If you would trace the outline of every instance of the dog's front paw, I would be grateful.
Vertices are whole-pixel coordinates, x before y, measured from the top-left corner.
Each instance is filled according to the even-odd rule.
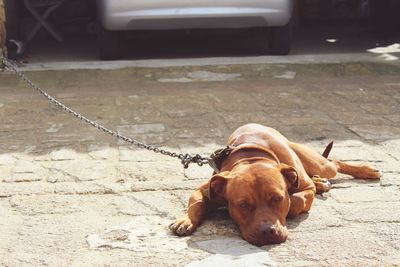
[[[184,236],[191,235],[197,227],[188,217],[189,216],[185,216],[175,220],[176,221],[169,225],[169,229],[175,234],[179,236]]]
[[[332,188],[332,184],[330,182],[327,178],[320,178],[320,177],[316,175],[311,178],[313,181],[316,188],[317,195],[318,194],[320,194],[328,192]]]

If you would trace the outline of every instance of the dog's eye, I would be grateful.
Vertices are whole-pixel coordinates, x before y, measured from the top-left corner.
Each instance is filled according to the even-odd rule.
[[[250,207],[249,204],[245,203],[247,202],[243,202],[239,204],[239,207],[243,209],[248,209]]]
[[[283,197],[281,196],[276,196],[272,197],[272,202],[277,203],[281,202],[283,199]]]

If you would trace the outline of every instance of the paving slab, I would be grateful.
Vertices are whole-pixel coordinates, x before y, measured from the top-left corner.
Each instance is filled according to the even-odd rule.
[[[336,140],[330,157],[352,162],[366,162],[380,169],[384,175],[380,181],[355,180],[343,174],[332,180],[333,190],[316,198],[310,212],[288,221],[289,237],[284,244],[255,247],[242,240],[237,226],[232,222],[226,209],[211,214],[191,237],[179,238],[169,234],[168,224],[184,213],[191,192],[211,177],[212,168],[193,166],[183,170],[179,160],[143,150],[107,135],[61,111],[9,73],[0,73],[0,232],[4,235],[0,240],[0,266],[7,266],[266,266],[400,266],[399,242],[400,204],[400,127],[399,123],[400,89],[400,66],[376,61],[321,64],[267,64],[263,60],[249,65],[239,63],[225,65],[214,62],[210,65],[173,65],[168,67],[142,66],[107,70],[102,69],[35,71],[27,73],[33,80],[56,97],[93,120],[130,137],[158,146],[175,153],[197,153],[206,156],[226,144],[226,139],[236,127],[252,122],[274,127],[294,141],[305,143],[320,153],[331,140]]]

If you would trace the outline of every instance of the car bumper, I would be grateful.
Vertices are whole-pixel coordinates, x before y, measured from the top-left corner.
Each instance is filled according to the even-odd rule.
[[[167,29],[230,28],[246,28],[255,27],[278,26],[286,25],[289,21],[291,17],[293,6],[293,0],[245,1],[238,1],[219,0],[218,5],[213,1],[191,1],[189,5],[186,1],[171,1],[162,0],[158,1],[104,0],[98,0],[99,16],[103,27],[109,30],[144,30]]]

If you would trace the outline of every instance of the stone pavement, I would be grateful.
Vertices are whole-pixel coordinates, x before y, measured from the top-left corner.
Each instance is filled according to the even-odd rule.
[[[177,216],[182,215],[191,191],[210,177],[211,169],[192,166],[184,171],[179,161],[129,146],[108,136],[62,112],[9,73],[0,73],[0,266],[217,266],[400,266],[400,66],[380,63],[349,63],[345,64],[286,65],[282,64],[231,65],[158,68],[133,68],[118,70],[77,70],[28,72],[32,79],[74,109],[123,134],[178,152],[207,154],[222,146],[230,133],[237,127],[248,122],[257,122],[274,127],[293,140],[308,144],[320,152],[332,138],[336,142],[331,156],[342,160],[367,162],[383,171],[382,181],[355,180],[343,175],[337,177],[330,192],[318,197],[310,213],[289,222],[290,235],[286,243],[258,248],[250,245],[241,239],[237,228],[224,211],[212,215],[193,236],[181,238],[170,235],[166,226]]]

